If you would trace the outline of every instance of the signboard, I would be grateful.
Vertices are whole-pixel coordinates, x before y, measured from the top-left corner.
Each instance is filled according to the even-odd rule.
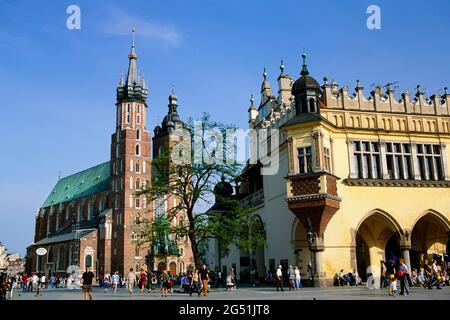
[[[47,251],[46,249],[41,247],[41,248],[36,249],[36,254],[40,256],[44,255],[48,252]]]

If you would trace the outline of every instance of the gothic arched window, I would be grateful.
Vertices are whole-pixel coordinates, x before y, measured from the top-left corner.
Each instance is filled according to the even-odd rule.
[[[140,129],[137,129],[136,132],[136,139],[139,140],[140,140]],[[139,121],[138,122],[139,124]]]
[[[140,172],[140,164],[139,160],[137,160],[135,166],[135,172]]]
[[[141,179],[137,178],[135,184],[136,191],[137,190],[141,189],[140,188],[140,180]]]
[[[140,145],[138,144],[137,143],[135,149],[135,153],[138,157],[140,154]]]

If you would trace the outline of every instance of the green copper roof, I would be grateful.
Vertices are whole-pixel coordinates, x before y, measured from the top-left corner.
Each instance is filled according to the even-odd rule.
[[[78,198],[109,190],[110,168],[110,161],[104,163],[66,177],[59,180],[43,204],[42,208],[61,203],[70,201]]]

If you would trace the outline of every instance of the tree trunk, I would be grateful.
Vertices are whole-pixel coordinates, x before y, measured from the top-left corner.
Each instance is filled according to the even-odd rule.
[[[200,270],[201,266],[200,252],[199,252],[196,234],[195,231],[195,223],[194,219],[193,208],[188,206],[187,213],[186,211],[189,222],[189,228],[188,235],[191,243],[191,247],[193,255],[195,267],[198,270]]]
[[[190,233],[189,236],[190,241],[191,243],[191,247],[194,259],[195,267],[198,271],[199,269],[200,271],[201,265],[200,253],[198,249],[198,245],[196,239],[195,234]]]

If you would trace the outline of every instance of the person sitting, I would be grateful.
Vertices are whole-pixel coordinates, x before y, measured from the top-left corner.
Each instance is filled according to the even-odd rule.
[[[233,279],[231,274],[229,274],[226,279],[226,291],[231,290],[235,289],[234,288],[234,284]]]
[[[411,273],[411,284],[412,286],[416,286],[418,282],[418,278],[417,269],[413,269]]]
[[[189,278],[185,273],[181,279],[181,283],[180,290],[185,293],[189,293],[190,288],[190,284],[191,282]]]
[[[339,287],[340,286],[344,286],[345,283],[348,283],[348,280],[346,276],[343,271],[343,269],[341,269],[338,274]]]

